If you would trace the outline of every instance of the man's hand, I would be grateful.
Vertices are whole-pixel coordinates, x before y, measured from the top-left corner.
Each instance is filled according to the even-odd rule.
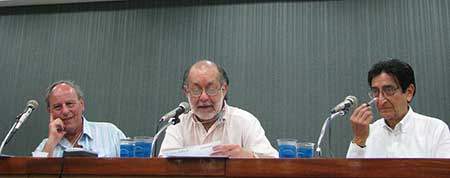
[[[221,144],[223,145],[218,145],[214,147],[213,146],[214,153],[210,156],[226,156],[232,158],[255,158],[253,153],[249,151],[243,149],[240,145],[234,144]]]
[[[52,115],[50,113],[49,129],[49,133],[47,141],[44,147],[43,152],[47,152],[51,156],[55,147],[59,143],[66,133],[65,128],[64,130],[64,125],[63,121],[59,118],[54,119]]]
[[[366,140],[369,135],[369,126],[373,119],[373,114],[371,110],[371,107],[367,104],[363,104],[357,108],[353,113],[350,119],[351,124],[353,129],[354,137],[352,142],[356,144],[361,147],[364,147],[366,144]]]

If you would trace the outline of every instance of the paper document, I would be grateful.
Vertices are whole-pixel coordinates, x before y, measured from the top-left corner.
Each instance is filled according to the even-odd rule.
[[[8,158],[13,157],[15,156],[3,154],[0,154],[0,158]]]
[[[216,141],[207,144],[199,145],[178,149],[174,149],[163,151],[162,154],[163,157],[212,157],[210,156],[213,152],[214,154],[213,147],[220,144],[220,141]],[[222,157],[224,156],[219,156]]]

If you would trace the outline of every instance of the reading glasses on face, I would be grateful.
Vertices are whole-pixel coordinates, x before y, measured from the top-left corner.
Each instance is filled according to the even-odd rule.
[[[217,88],[213,88],[199,89],[189,89],[189,92],[191,96],[195,97],[199,97],[204,92],[209,96],[214,96],[218,94],[219,90],[220,90],[223,88],[221,87]]]
[[[397,86],[384,86],[381,91],[377,88],[373,88],[370,90],[368,94],[371,99],[378,97],[382,92],[384,95],[385,96],[390,96],[394,95],[398,88],[399,90],[399,87]]]

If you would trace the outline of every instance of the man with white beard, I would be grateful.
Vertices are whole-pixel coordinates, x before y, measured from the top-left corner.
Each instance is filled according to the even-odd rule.
[[[229,81],[224,69],[209,60],[200,60],[185,71],[183,79],[183,84],[182,88],[188,100],[192,110],[188,113],[180,116],[180,123],[168,127],[166,134],[161,146],[160,155],[164,155],[164,151],[173,149],[205,144],[217,141],[221,143],[213,148],[214,152],[211,156],[226,156],[232,158],[243,158],[278,157],[278,152],[273,148],[265,135],[265,132],[257,118],[250,113],[241,109],[226,104],[226,97]]]

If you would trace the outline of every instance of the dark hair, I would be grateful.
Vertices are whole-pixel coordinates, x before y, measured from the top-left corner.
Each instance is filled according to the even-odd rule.
[[[62,84],[66,84],[72,87],[75,91],[78,97],[78,99],[84,99],[84,95],[82,91],[79,86],[74,83],[73,81],[65,80],[61,80],[53,83],[47,88],[46,93],[45,100],[47,104],[47,107],[49,107],[49,98],[52,92],[52,91],[57,85]]]
[[[372,66],[368,73],[368,80],[369,86],[371,86],[372,80],[375,77],[379,75],[383,72],[384,72],[392,76],[400,86],[402,90],[403,94],[411,83],[416,86],[415,82],[414,73],[414,72],[412,68],[409,64],[398,59],[390,59],[388,60],[380,61]],[[413,96],[415,95],[415,91],[414,89]]]
[[[201,60],[199,61],[198,61],[193,65],[186,69],[183,76],[182,89],[186,84],[186,87],[188,83],[187,79],[190,71],[192,67],[193,66],[198,63],[203,62],[210,62],[214,64],[219,72],[219,80],[221,85],[223,86],[225,84],[229,85],[229,79],[226,72],[224,68],[223,68],[219,65],[209,60]],[[226,94],[224,99],[226,100],[228,99],[227,95]]]

